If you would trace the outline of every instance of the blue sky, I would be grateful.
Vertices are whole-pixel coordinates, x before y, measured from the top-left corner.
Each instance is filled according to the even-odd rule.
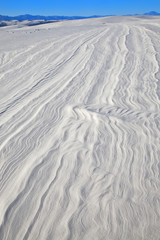
[[[75,15],[80,16],[101,15],[121,15],[126,14],[143,13],[154,10],[155,11],[160,12],[160,0],[76,0],[20,0],[0,0],[0,15],[8,15],[12,16],[17,15],[29,13],[28,14],[52,15],[62,15],[71,16]]]

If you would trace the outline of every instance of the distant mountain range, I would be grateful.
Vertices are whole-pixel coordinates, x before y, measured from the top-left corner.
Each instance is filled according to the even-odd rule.
[[[96,15],[87,17],[79,16],[47,16],[35,15],[25,14],[27,15],[23,15],[15,16],[13,17],[0,15],[0,21],[9,21],[16,20],[21,21],[28,20],[32,21],[33,20],[47,20],[45,21],[52,20],[56,20],[54,21],[63,20],[72,20],[79,19],[94,18],[103,17],[101,16]]]
[[[144,13],[144,15],[153,15],[157,16],[160,15],[160,13],[153,11],[151,11],[147,13]]]
[[[25,15],[21,15],[12,17],[10,16],[6,16],[0,15],[0,21],[9,21],[16,20],[20,21],[29,20],[29,21],[36,20],[47,20],[45,21],[53,20],[57,21],[62,20],[70,20],[81,19],[94,18],[110,16],[112,15],[107,15],[103,16],[97,15],[87,17],[79,16],[49,16],[33,15],[27,14]],[[157,16],[160,15],[160,13],[153,11],[150,12],[142,14],[134,14],[137,15],[153,15]]]

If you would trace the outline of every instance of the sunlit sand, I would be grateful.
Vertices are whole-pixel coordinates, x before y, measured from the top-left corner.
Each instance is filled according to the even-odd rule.
[[[160,87],[160,17],[130,17],[110,17],[95,19],[59,22],[33,26],[29,26],[27,21],[0,28],[0,240],[7,240],[156,240],[160,239]]]

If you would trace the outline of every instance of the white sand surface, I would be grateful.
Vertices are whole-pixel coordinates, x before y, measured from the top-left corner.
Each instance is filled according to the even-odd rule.
[[[0,240],[160,240],[160,234],[160,17],[116,17],[60,22],[30,27],[25,25],[12,25],[0,28]]]

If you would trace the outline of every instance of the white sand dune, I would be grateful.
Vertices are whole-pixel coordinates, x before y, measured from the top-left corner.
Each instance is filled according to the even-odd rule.
[[[160,17],[141,17],[111,17],[95,19],[60,22],[30,27],[8,26],[0,29],[0,197],[0,240],[128,240],[160,240],[160,234],[160,65]]]

